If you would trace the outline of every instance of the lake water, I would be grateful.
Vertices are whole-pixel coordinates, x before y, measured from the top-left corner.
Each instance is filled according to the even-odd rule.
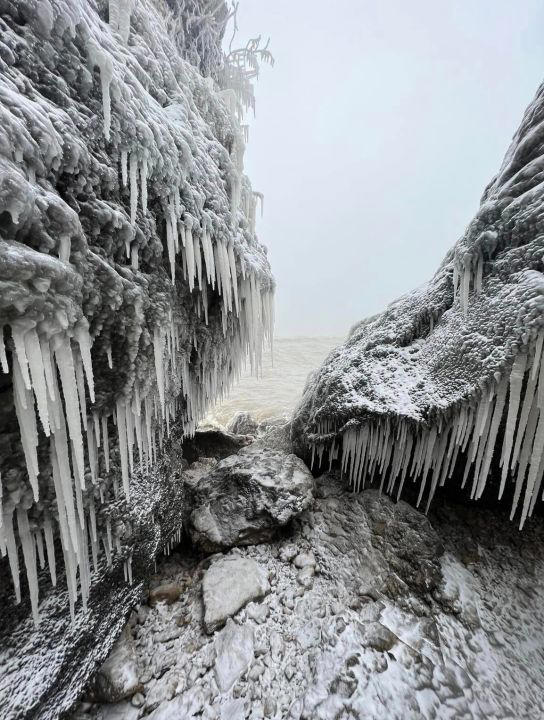
[[[248,369],[243,375],[238,383],[233,386],[228,398],[209,412],[204,422],[225,427],[237,411],[249,411],[256,420],[261,420],[282,416],[290,416],[301,396],[308,374],[319,367],[330,351],[342,342],[343,338],[320,337],[318,338],[279,338],[274,341],[273,363],[268,349],[264,352],[262,377],[257,378],[251,376]]]

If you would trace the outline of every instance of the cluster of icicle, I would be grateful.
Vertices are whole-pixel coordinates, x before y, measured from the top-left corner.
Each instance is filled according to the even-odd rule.
[[[130,499],[130,475],[135,469],[134,455],[137,451],[140,469],[148,469],[155,463],[172,420],[181,418],[184,435],[191,435],[215,398],[223,396],[239,373],[245,358],[249,355],[252,369],[259,371],[264,341],[271,342],[273,329],[273,298],[270,292],[261,292],[255,276],[251,274],[236,287],[240,329],[229,350],[231,361],[226,363],[219,347],[206,354],[195,369],[180,351],[180,329],[171,318],[166,328],[156,327],[153,338],[156,379],[146,393],[136,385],[130,398],[120,397],[110,415],[87,414],[87,399],[94,403],[94,388],[88,328],[84,320],[76,327],[73,340],[65,332],[48,339],[23,322],[11,325],[14,402],[31,490],[26,496],[17,491],[13,496],[3,496],[0,479],[0,552],[8,555],[17,602],[21,600],[18,557],[14,521],[15,515],[26,568],[34,620],[38,623],[38,593],[37,558],[44,567],[43,532],[52,582],[56,585],[56,567],[53,543],[53,523],[58,524],[67,578],[72,616],[77,596],[77,571],[79,567],[82,602],[86,606],[90,585],[89,544],[96,570],[101,538],[109,565],[114,549],[120,550],[120,544],[108,521],[103,536],[98,538],[93,495],[87,508],[83,500],[88,475],[104,503],[105,484],[99,469],[99,449],[104,458],[106,475],[110,469],[110,432],[115,428],[120,459],[123,493]],[[33,503],[39,501],[38,418],[44,435],[50,439],[50,460],[58,514],[56,520],[45,514],[43,528],[30,528],[27,512]],[[181,378],[181,396],[169,397],[166,380],[169,376]],[[3,327],[0,331],[0,358],[3,372],[9,372]],[[130,556],[126,561],[125,573],[131,582]],[[114,476],[113,486],[115,498],[120,493]]]
[[[21,598],[16,530],[23,552],[34,622],[39,623],[38,569],[48,565],[53,586],[57,581],[54,536],[60,537],[72,619],[79,590],[85,609],[92,579],[89,552],[96,572],[102,544],[108,565],[112,565],[112,554],[122,552],[120,539],[107,517],[103,533],[98,530],[93,489],[97,490],[102,504],[110,493],[110,454],[115,444],[119,450],[123,495],[130,499],[130,476],[136,468],[147,469],[154,465],[173,419],[181,420],[184,435],[191,435],[213,401],[223,396],[239,373],[246,357],[257,374],[262,364],[263,343],[272,341],[274,318],[272,289],[261,288],[258,273],[246,267],[242,258],[236,257],[232,240],[227,243],[213,237],[204,220],[198,222],[181,209],[178,188],[169,195],[165,208],[168,255],[174,284],[177,254],[181,255],[182,271],[192,293],[197,286],[200,292],[193,295],[197,313],[208,325],[208,287],[222,295],[223,332],[226,336],[228,312],[236,315],[236,330],[225,347],[211,347],[196,363],[180,351],[183,330],[171,316],[153,332],[155,381],[142,388],[135,384],[129,397],[119,397],[111,413],[87,412],[87,402],[95,403],[91,350],[92,340],[84,317],[75,328],[50,336],[39,334],[34,324],[22,320],[11,323],[13,396],[31,491],[3,492],[0,478],[0,553],[8,556],[17,603]],[[147,182],[149,169],[147,158],[120,151],[122,185],[130,182],[130,221],[135,224],[139,196],[144,215],[147,211]],[[40,427],[49,442],[49,461],[56,500],[56,517],[44,510],[42,526],[36,527],[29,521],[28,510],[40,501],[38,451]],[[110,137],[111,111],[109,97],[111,61],[104,49],[89,45],[90,61],[101,69],[105,137]],[[110,0],[110,23],[126,42],[130,27],[131,0]],[[233,216],[241,202],[250,226],[254,229],[256,195],[243,191],[241,180],[233,183]],[[4,328],[0,326],[0,360],[3,373],[10,372],[4,341]],[[132,556],[124,557],[125,579],[132,584]],[[181,392],[175,397],[171,391],[172,378],[180,379]],[[137,253],[126,247],[134,269],[138,268]],[[60,259],[69,262],[70,248],[66,247]],[[113,497],[121,493],[113,476]],[[111,347],[105,349],[112,368]],[[110,443],[111,433],[115,433],[117,443]]]
[[[343,433],[341,446],[335,438],[327,449],[324,443],[313,443],[312,466],[316,455],[321,465],[324,451],[328,450],[330,464],[341,455],[341,470],[348,475],[354,491],[358,491],[378,473],[381,477],[380,488],[394,494],[400,497],[406,478],[420,481],[418,507],[428,485],[427,512],[437,487],[444,485],[454,472],[459,454],[466,457],[462,485],[463,489],[471,476],[471,499],[479,499],[484,491],[495,452],[500,448],[501,477],[498,492],[499,500],[503,495],[508,479],[515,484],[510,519],[514,516],[522,498],[519,528],[531,516],[540,493],[544,471],[544,363],[543,356],[544,330],[540,330],[531,354],[523,352],[516,356],[509,376],[497,376],[475,407],[465,404],[450,420],[440,420],[431,428],[421,427],[407,421],[393,422],[389,419],[350,427]],[[318,423],[317,434],[321,436],[337,432],[333,422],[326,420]],[[506,421],[501,447],[497,441],[502,418]]]

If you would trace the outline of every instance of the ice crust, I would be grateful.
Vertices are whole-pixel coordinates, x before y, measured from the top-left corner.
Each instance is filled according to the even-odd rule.
[[[12,648],[14,604],[30,596],[34,623],[39,623],[43,578],[38,566],[48,566],[47,603],[68,602],[75,628],[87,607],[92,585],[122,566],[126,583],[135,583],[133,556],[141,551],[138,579],[162,542],[138,549],[139,523],[151,523],[134,505],[144,500],[133,496],[133,477],[152,476],[175,422],[181,435],[190,436],[210,404],[225,393],[247,357],[258,373],[264,342],[272,336],[274,284],[265,250],[255,236],[256,196],[242,170],[244,138],[239,100],[228,106],[224,88],[185,59],[184,45],[193,39],[181,33],[183,4],[158,0],[0,0],[0,398],[0,539],[4,644]],[[10,668],[0,660],[8,675],[0,678],[0,696],[8,717],[23,717],[36,700],[30,696],[19,704],[7,695]],[[210,70],[221,51],[208,39],[208,58],[200,41],[200,65]],[[169,492],[150,482],[149,489],[159,507]],[[125,508],[113,523],[111,507]],[[63,590],[51,591],[60,577]],[[163,539],[174,528],[156,532]]]
[[[540,495],[543,470],[544,420],[544,364],[541,359],[544,336],[544,207],[542,139],[544,135],[544,85],[527,110],[498,173],[486,189],[478,211],[462,238],[452,248],[431,281],[392,303],[385,311],[354,326],[344,344],[333,351],[317,372],[309,378],[302,401],[295,412],[293,433],[299,452],[319,464],[339,458],[355,489],[360,489],[370,477],[379,478],[382,487],[399,495],[407,478],[421,482],[418,503],[426,496],[427,507],[437,487],[457,473],[476,499],[482,496],[495,464],[499,465],[497,491],[501,497],[506,487],[514,492],[512,512],[522,527]]]

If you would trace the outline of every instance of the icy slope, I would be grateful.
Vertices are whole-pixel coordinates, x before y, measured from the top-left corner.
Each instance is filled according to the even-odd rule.
[[[224,393],[247,357],[258,370],[264,341],[272,336],[273,284],[265,249],[256,239],[254,226],[256,197],[243,173],[244,128],[241,124],[241,102],[234,89],[218,85],[221,27],[212,13],[196,24],[186,20],[204,4],[199,1],[125,0],[0,0],[0,367],[0,516],[1,638],[10,658],[22,651],[21,634],[30,602],[35,625],[40,621],[40,594],[49,596],[44,608],[70,608],[76,626],[84,617],[93,584],[122,569],[128,584],[139,583],[154,555],[175,528],[163,518],[174,510],[166,502],[176,475],[174,466],[160,478],[153,472],[175,421],[180,434],[190,435],[211,402]],[[40,698],[41,687],[19,704],[10,672],[22,667],[0,656],[0,696],[8,717],[21,717]],[[64,633],[41,630],[52,646]],[[154,542],[138,546],[141,533],[154,535]],[[216,16],[226,17],[225,4],[216,2]],[[50,579],[39,571],[47,566]]]
[[[293,434],[301,453],[314,456],[319,463],[338,458],[356,489],[374,476],[389,491],[399,495],[406,479],[419,481],[419,502],[425,497],[427,507],[437,487],[456,474],[474,499],[482,496],[490,473],[498,477],[492,493],[513,495],[512,511],[521,527],[540,497],[544,460],[544,364],[541,360],[544,335],[544,202],[544,86],[541,86],[512,142],[499,173],[485,191],[479,211],[430,282],[393,303],[384,312],[355,326],[344,344],[333,351],[318,372],[309,379],[303,399],[295,414]]]

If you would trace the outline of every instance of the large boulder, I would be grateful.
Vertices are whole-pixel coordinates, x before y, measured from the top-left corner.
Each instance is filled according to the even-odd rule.
[[[228,618],[235,614],[249,602],[263,598],[270,590],[265,571],[253,560],[235,555],[220,558],[206,572],[203,582],[204,624],[207,632],[211,633],[225,624]]]
[[[193,543],[204,551],[211,552],[240,545],[248,545],[270,540],[281,526],[285,525],[309,506],[312,499],[313,477],[304,463],[294,455],[267,448],[257,444],[221,461],[207,476],[193,480],[189,478],[186,487],[189,514],[187,526]]]

